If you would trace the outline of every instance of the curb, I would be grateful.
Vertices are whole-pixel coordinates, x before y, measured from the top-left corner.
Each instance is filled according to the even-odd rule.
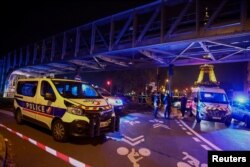
[[[9,128],[2,124],[0,124],[0,127],[4,128],[10,132],[16,135],[22,139],[27,141],[34,145],[58,158],[74,166],[81,167],[90,167],[90,166],[79,161],[71,157],[66,155],[51,148],[26,136]]]

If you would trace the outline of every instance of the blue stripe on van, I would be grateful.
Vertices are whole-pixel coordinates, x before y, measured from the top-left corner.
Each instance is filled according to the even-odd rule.
[[[17,103],[19,106],[24,108],[30,110],[46,114],[53,116],[59,117],[61,118],[64,114],[66,111],[66,109],[55,107],[43,105],[27,102],[17,99],[15,99]]]

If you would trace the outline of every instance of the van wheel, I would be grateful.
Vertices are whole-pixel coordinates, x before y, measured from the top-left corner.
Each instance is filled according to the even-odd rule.
[[[233,118],[230,117],[226,118],[225,123],[225,124],[228,128],[231,124],[232,119]]]
[[[67,131],[65,126],[62,121],[58,119],[59,120],[55,120],[52,125],[52,135],[55,141],[62,142],[66,142],[68,138],[67,133]]]
[[[17,123],[18,124],[22,124],[23,122],[23,116],[20,109],[17,109],[15,112],[15,119]]]
[[[196,112],[196,119],[197,123],[200,123],[201,121],[199,114],[199,112]]]

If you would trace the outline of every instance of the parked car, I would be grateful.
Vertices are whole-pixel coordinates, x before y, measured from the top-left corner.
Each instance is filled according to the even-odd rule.
[[[121,115],[120,114],[122,111],[124,107],[122,99],[116,96],[112,96],[112,94],[110,92],[103,88],[99,87],[95,87],[96,91],[105,99],[106,99],[108,103],[112,106],[113,106],[114,110],[117,115]]]

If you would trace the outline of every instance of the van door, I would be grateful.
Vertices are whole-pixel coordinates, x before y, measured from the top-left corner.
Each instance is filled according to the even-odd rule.
[[[19,81],[17,87],[17,92],[15,96],[15,99],[19,107],[21,108],[23,117],[24,117],[27,119],[35,119],[35,115],[37,107],[35,103],[36,99],[36,95],[38,86],[38,81]]]
[[[38,104],[40,108],[37,113],[36,115],[36,119],[40,122],[41,122],[46,125],[49,129],[54,116],[53,115],[53,108],[55,101],[50,99],[51,100],[46,99],[46,93],[48,97],[48,93],[50,97],[54,97],[55,100],[56,98],[55,94],[49,82],[44,80],[42,80],[40,86],[40,92],[37,93],[37,104]]]

